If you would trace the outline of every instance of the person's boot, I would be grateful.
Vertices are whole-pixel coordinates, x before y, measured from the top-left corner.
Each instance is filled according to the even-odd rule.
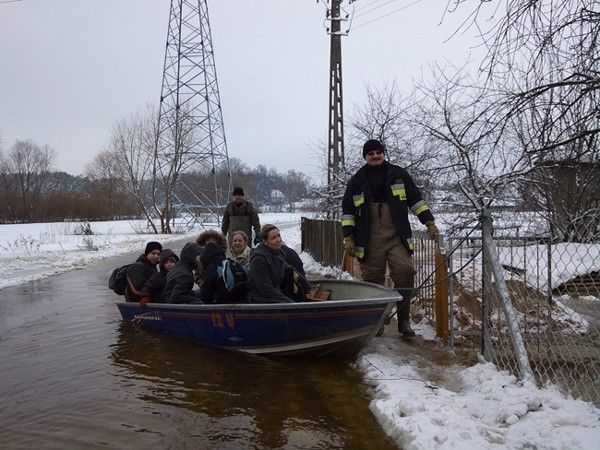
[[[410,325],[410,299],[404,299],[404,300],[397,302],[397,312],[398,330],[403,336],[408,337],[414,337],[415,333],[412,329]]]

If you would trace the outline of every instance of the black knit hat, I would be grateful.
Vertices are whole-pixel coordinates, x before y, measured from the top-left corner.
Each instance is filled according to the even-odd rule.
[[[244,192],[242,188],[240,187],[235,187],[232,195],[239,195],[244,196]]]
[[[384,152],[385,152],[385,148],[379,140],[371,139],[366,142],[363,147],[363,158],[365,158],[368,153],[372,151],[380,150]]]
[[[153,251],[156,250],[160,250],[162,253],[162,246],[159,242],[153,241],[149,242],[148,242],[145,249],[144,254],[147,255]]]

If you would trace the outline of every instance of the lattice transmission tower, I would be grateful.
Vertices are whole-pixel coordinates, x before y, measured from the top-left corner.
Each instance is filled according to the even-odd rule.
[[[160,174],[165,180],[170,176],[176,178],[170,200],[167,192],[165,201],[172,201],[173,216],[185,220],[188,226],[192,222],[203,224],[220,222],[222,208],[226,206],[232,187],[232,183],[217,78],[207,4],[207,0],[171,0],[170,15],[167,37],[159,111],[157,148]]]

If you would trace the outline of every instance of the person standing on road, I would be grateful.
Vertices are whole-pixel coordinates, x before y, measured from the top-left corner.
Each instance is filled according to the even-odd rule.
[[[250,239],[252,236],[252,229],[255,232],[254,245],[260,244],[260,223],[256,207],[251,202],[244,200],[244,191],[240,186],[233,189],[233,201],[227,204],[224,213],[221,227],[222,233],[228,237],[228,241],[230,246],[234,231],[242,230]]]
[[[386,262],[389,266],[391,279],[403,298],[397,307],[398,331],[405,336],[411,337],[415,335],[410,325],[410,300],[413,292],[415,272],[412,259],[413,249],[412,234],[408,216],[409,210],[418,217],[419,221],[426,226],[432,240],[439,232],[428,205],[423,201],[420,191],[406,170],[385,160],[385,148],[379,140],[367,140],[363,147],[363,157],[367,162],[349,179],[342,201],[342,226],[346,253],[352,257],[356,256],[359,262],[363,280],[383,285],[385,282]]]

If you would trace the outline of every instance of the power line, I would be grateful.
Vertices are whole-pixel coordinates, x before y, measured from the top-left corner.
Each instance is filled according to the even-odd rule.
[[[363,23],[354,27],[356,29],[382,19],[401,11],[409,8],[410,7],[422,2],[424,0],[417,0],[413,2],[384,15]]]
[[[356,8],[355,12],[358,12],[370,6],[384,0],[375,0],[367,4],[360,7]]]
[[[356,15],[355,18],[358,18],[370,13],[371,12],[381,8],[384,6],[394,2],[396,0],[388,0],[388,1],[371,9]]]

